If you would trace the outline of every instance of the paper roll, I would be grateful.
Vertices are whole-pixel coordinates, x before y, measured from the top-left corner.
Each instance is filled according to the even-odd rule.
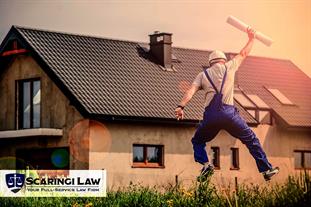
[[[248,25],[236,18],[232,16],[229,16],[227,19],[227,23],[229,23],[231,25],[244,32],[247,32],[247,28],[250,26]],[[260,41],[267,46],[270,46],[273,42],[273,40],[267,36],[263,34],[260,32],[256,32],[255,34],[255,38]]]

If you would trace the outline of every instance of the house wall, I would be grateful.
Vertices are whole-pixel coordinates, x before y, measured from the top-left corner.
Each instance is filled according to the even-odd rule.
[[[191,141],[195,128],[191,127],[167,125],[129,124],[118,124],[106,123],[102,126],[108,131],[99,139],[94,139],[90,136],[90,169],[107,169],[109,188],[115,189],[120,186],[127,185],[131,182],[138,183],[145,185],[160,185],[169,183],[174,184],[176,175],[178,175],[178,180],[186,185],[191,184],[199,173],[201,166],[194,162]],[[232,137],[226,131],[221,131],[216,138],[207,144],[208,153],[211,158],[210,146],[216,146],[220,147],[220,170],[216,170],[212,181],[218,186],[234,185],[234,178],[238,177],[238,183],[256,183],[260,184],[265,182],[261,174],[257,170],[255,162],[244,145],[238,140]],[[261,125],[253,129],[259,138],[263,146],[272,165],[280,167],[281,171],[273,180],[279,182],[283,181],[291,174],[299,173],[299,170],[294,170],[294,159],[293,151],[296,149],[311,149],[311,142],[310,132],[302,131],[291,131],[282,129],[275,126]],[[132,168],[132,146],[134,143],[151,144],[160,144],[164,145],[164,161],[165,168]],[[239,147],[240,170],[230,170],[231,164],[231,147]],[[104,149],[98,149],[105,141],[110,142],[109,146]]]
[[[41,128],[52,128],[63,129],[63,137],[32,137],[18,138],[0,139],[0,167],[15,167],[14,157],[17,148],[30,148],[39,147],[37,148],[54,147],[69,146],[69,136],[71,128],[80,120],[83,118],[80,114],[61,91],[40,67],[32,57],[27,55],[18,55],[7,68],[0,68],[1,72],[0,79],[0,130],[15,130],[15,86],[16,80],[35,78],[40,78],[41,82]],[[71,168],[88,168],[88,162],[80,162],[72,158],[71,161]]]
[[[110,188],[127,185],[131,182],[147,185],[174,183],[176,174],[180,183],[189,184],[194,181],[200,170],[201,166],[193,161],[193,153],[190,141],[196,127],[161,124],[102,123],[83,118],[61,91],[30,56],[19,56],[6,68],[0,68],[2,72],[0,78],[0,130],[15,130],[15,80],[41,77],[41,126],[45,128],[60,128],[64,130],[64,137],[35,137],[0,139],[0,169],[6,166],[15,167],[14,158],[16,149],[39,147],[37,148],[70,146],[70,165],[70,169],[107,169],[108,175],[108,184]],[[218,186],[226,185],[237,177],[239,183],[246,182],[260,183],[264,182],[261,174],[257,172],[255,162],[244,145],[238,140],[232,137],[226,131],[221,131],[215,139],[206,145],[211,158],[210,146],[220,146],[220,170],[216,170],[213,180]],[[271,163],[281,168],[281,173],[273,180],[282,181],[290,174],[300,172],[294,169],[293,150],[298,149],[311,149],[310,132],[294,130],[286,130],[275,126],[261,125],[253,129],[258,136],[264,148]],[[134,144],[164,144],[164,168],[132,168],[132,146]],[[239,147],[240,170],[230,170],[231,147]]]

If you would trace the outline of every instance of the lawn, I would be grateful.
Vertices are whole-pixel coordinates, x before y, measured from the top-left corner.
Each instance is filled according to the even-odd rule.
[[[203,183],[195,183],[193,186],[186,189],[182,186],[167,186],[164,191],[160,191],[155,188],[149,187],[144,187],[137,185],[131,185],[126,188],[117,191],[109,192],[105,198],[67,198],[63,197],[49,198],[1,198],[0,203],[0,207],[10,207],[14,206],[23,207],[34,206],[39,207],[55,206],[59,207],[63,206],[84,207],[102,206],[125,207],[149,207],[154,206],[173,207],[190,207],[213,206],[224,206],[235,207],[252,206],[256,207],[267,206],[282,206],[286,207],[297,206],[302,207],[307,206],[311,206],[311,182],[310,177],[306,172],[300,176],[294,177],[290,176],[283,185],[278,184],[268,187],[260,187],[256,185],[246,186],[239,186],[237,190],[233,191],[218,191],[213,184],[208,181]]]

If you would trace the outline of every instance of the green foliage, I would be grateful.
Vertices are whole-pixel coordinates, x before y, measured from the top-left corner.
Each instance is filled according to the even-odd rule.
[[[284,206],[288,207],[295,206],[311,206],[311,182],[310,177],[306,172],[298,177],[292,177],[291,175],[283,185],[276,185],[268,187],[260,187],[257,185],[242,185],[232,192],[228,189],[224,191],[217,190],[213,184],[211,184],[209,178],[206,182],[194,183],[192,187],[186,189],[179,185],[169,185],[161,190],[154,188],[130,184],[128,187],[114,191],[108,192],[107,197],[103,198],[68,198],[64,197],[48,198],[0,198],[0,207],[6,207],[17,206],[21,207],[40,206],[50,207],[49,206],[65,207],[69,206],[74,207],[89,207],[100,206],[123,207],[151,207],[155,206],[170,207],[190,207],[225,206],[235,207],[254,206]]]

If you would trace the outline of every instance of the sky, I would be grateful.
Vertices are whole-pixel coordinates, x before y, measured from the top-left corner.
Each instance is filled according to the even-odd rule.
[[[311,78],[311,0],[165,0],[116,0],[112,1],[102,0],[0,0],[0,40],[1,42],[12,25],[16,25],[95,36],[127,40],[149,42],[148,35],[156,31],[173,33],[173,46],[211,50],[217,49],[227,52],[239,52],[247,40],[247,35],[226,23],[227,16],[233,15],[274,40],[273,44],[269,48],[257,40],[250,55],[285,59],[289,59]]]

